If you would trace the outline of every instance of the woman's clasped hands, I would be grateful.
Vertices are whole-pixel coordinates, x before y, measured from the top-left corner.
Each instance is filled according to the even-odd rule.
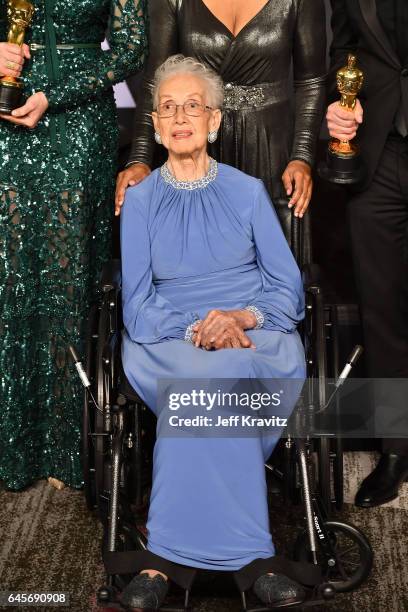
[[[43,92],[36,92],[28,98],[22,106],[12,111],[11,115],[0,114],[0,118],[14,124],[23,126],[31,129],[35,128],[41,118],[48,108],[48,102],[47,98]],[[21,48],[19,45],[11,43],[0,43],[0,77],[11,77],[16,78],[20,77],[25,59],[30,59],[31,55],[28,45],[24,44]]]
[[[256,327],[256,317],[252,312],[245,310],[238,310],[224,311],[215,309],[210,311],[204,320],[197,322],[193,327],[193,344],[197,347],[201,347],[207,350],[215,349],[216,350],[228,348],[256,348],[254,344],[244,331],[246,329],[250,329]]]

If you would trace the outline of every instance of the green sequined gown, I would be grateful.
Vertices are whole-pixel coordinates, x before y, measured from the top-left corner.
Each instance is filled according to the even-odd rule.
[[[109,257],[118,133],[112,85],[141,68],[145,47],[144,0],[31,0],[36,9],[31,27],[27,32],[26,42],[37,45],[24,69],[25,92],[43,91],[49,99],[49,109],[34,131],[0,121],[0,377],[0,479],[7,488],[20,489],[36,479],[51,475],[74,487],[81,486],[80,433],[82,394],[67,353],[67,344],[72,343],[81,349],[85,320],[103,262]],[[0,0],[0,40],[7,40],[6,0]],[[98,45],[107,35],[111,50],[103,52]],[[76,44],[70,49],[59,46]]]

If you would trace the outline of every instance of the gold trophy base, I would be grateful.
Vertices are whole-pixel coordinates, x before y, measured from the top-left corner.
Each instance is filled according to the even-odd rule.
[[[0,82],[0,114],[10,115],[13,110],[23,105],[23,98],[22,83],[15,81],[15,82],[2,79]]]
[[[356,144],[345,141],[341,141],[334,139],[329,142],[326,159],[318,165],[318,173],[320,177],[332,183],[338,184],[349,185],[360,183],[364,177],[364,170],[358,146]]]
[[[329,143],[329,151],[335,155],[342,157],[353,157],[359,154],[359,150],[358,146],[354,143],[347,141],[342,141],[332,138]]]

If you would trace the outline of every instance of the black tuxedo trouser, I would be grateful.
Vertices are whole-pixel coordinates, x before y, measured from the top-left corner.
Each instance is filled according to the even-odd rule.
[[[408,138],[389,136],[372,183],[366,190],[353,196],[349,203],[348,212],[351,235],[355,276],[361,306],[367,374],[371,378],[408,378]],[[387,401],[391,403],[386,410],[391,410],[394,423],[400,423],[400,427],[393,430],[408,436],[408,397],[398,392],[396,384],[396,393],[394,398],[381,398],[380,406],[387,406]],[[382,440],[382,451],[408,454],[408,437],[396,439],[387,437]],[[374,402],[380,401],[377,395]]]

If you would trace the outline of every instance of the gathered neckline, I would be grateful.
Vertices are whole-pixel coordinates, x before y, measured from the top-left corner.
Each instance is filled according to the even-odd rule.
[[[160,167],[160,174],[164,181],[174,187],[175,189],[192,190],[203,188],[213,181],[214,181],[218,173],[218,164],[216,160],[212,158],[210,158],[209,168],[207,174],[199,179],[192,181],[180,181],[173,175],[168,167],[167,162]]]

